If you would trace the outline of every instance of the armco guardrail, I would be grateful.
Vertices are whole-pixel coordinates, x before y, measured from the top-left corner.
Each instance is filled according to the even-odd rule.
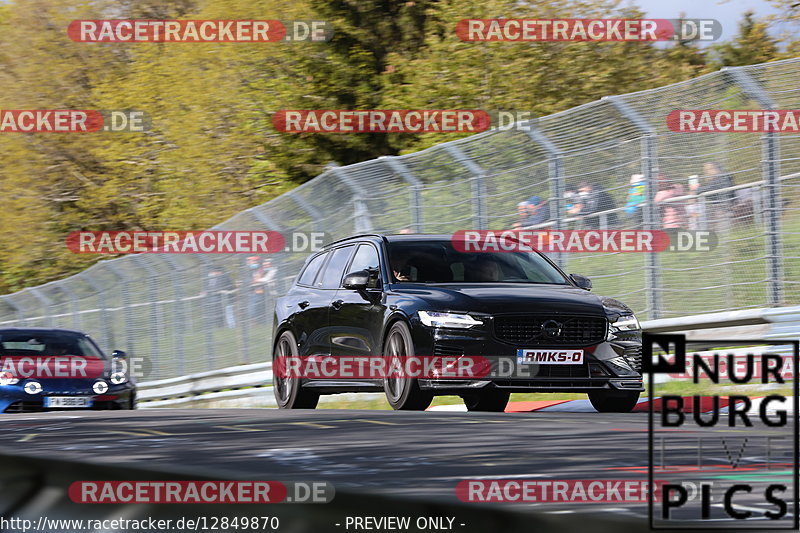
[[[139,408],[174,407],[277,407],[272,390],[272,362],[266,362],[247,365],[242,365],[206,372],[162,380],[139,383]],[[340,400],[366,400],[382,398],[384,394],[374,393],[364,394],[342,394],[323,396],[320,401],[325,402]]]
[[[189,407],[202,405],[240,407],[256,406],[267,407],[276,405],[271,391],[272,375],[272,362],[236,366],[174,378],[141,383],[139,387],[140,407]],[[643,330],[654,333],[683,332],[690,338],[699,339],[703,338],[733,340],[738,339],[800,339],[800,306],[794,307],[756,309],[706,314],[641,322]],[[361,400],[379,398],[381,393],[346,395]],[[322,401],[330,400],[323,395]]]
[[[247,365],[241,365],[217,370],[161,380],[140,383],[138,396],[140,401],[153,401],[177,399],[196,396],[212,392],[218,392],[245,387],[262,387],[271,385],[272,379],[272,362],[266,362]]]
[[[643,329],[652,333],[685,332],[689,338],[700,338],[704,336],[712,338],[732,338],[800,339],[800,306],[795,307],[767,308],[724,312],[654,320],[642,322]]]

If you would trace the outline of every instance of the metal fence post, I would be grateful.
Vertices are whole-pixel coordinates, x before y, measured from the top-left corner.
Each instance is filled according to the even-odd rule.
[[[359,189],[343,168],[336,166],[331,166],[329,169],[331,173],[341,181],[350,191],[353,194],[355,219],[354,226],[355,233],[367,233],[371,232],[373,227],[371,222],[369,210],[364,200],[361,198],[363,191]]]
[[[145,328],[145,334],[150,337],[151,352],[150,357],[152,363],[153,379],[159,379],[164,377],[161,373],[163,369],[165,357],[160,347],[160,340],[161,336],[158,330],[160,322],[160,316],[158,305],[158,291],[154,281],[156,273],[152,266],[147,263],[143,254],[137,254],[132,257],[136,264],[144,270],[149,278],[146,284],[148,288],[148,297],[151,302],[151,322],[155,324],[156,330],[151,332],[149,328]]]
[[[421,193],[423,185],[403,162],[400,158],[392,156],[381,156],[379,159],[385,162],[388,166],[390,170],[398,175],[409,184],[411,192],[410,204],[412,216],[412,227],[414,233],[423,233],[423,205]]]
[[[645,228],[652,231],[658,229],[659,225],[657,210],[654,200],[656,192],[657,157],[656,142],[656,133],[651,124],[627,104],[621,96],[611,96],[604,98],[614,107],[642,133],[641,143],[642,157],[642,170],[646,183],[646,199],[644,214]],[[663,310],[661,298],[660,270],[659,261],[656,252],[647,252],[646,257],[646,287],[650,319],[659,319]]]
[[[287,192],[286,195],[300,207],[304,211],[308,214],[312,221],[315,231],[323,231],[323,218],[318,210],[293,190]]]
[[[45,296],[40,292],[40,288],[30,288],[29,291],[42,305],[45,312],[46,324],[49,327],[54,327],[54,322],[52,314],[52,302]]]
[[[528,122],[526,133],[531,140],[541,146],[548,155],[548,161],[551,195],[555,202],[549,213],[550,217],[555,221],[555,230],[563,230],[563,203],[564,189],[563,164],[562,160],[563,154],[550,139]],[[566,268],[566,259],[565,254],[558,252],[553,254],[556,262],[561,268]]]
[[[24,315],[20,306],[14,303],[10,295],[6,295],[1,297],[0,297],[6,305],[14,309],[15,313],[17,317],[16,320],[20,326],[25,326],[25,320]]]
[[[215,347],[213,329],[212,329],[214,321],[212,315],[213,311],[210,307],[209,303],[213,300],[207,290],[204,290],[205,296],[202,301],[201,306],[202,322],[205,333],[206,353],[206,370],[214,370],[215,356]],[[204,287],[207,287],[205,279],[207,279],[208,275],[212,268],[209,261],[204,254],[196,254],[203,265],[204,271]],[[227,294],[222,298],[222,312],[225,313],[226,300]]]
[[[469,171],[472,176],[472,193],[473,213],[476,227],[475,229],[483,230],[487,229],[485,198],[486,194],[485,185],[485,178],[486,174],[485,170],[471,159],[456,145],[452,143],[446,143],[441,146],[450,156],[465,167]]]
[[[130,299],[130,289],[129,280],[122,269],[118,267],[114,260],[99,262],[108,267],[111,272],[120,280],[122,285],[121,290],[125,327],[125,337],[126,341],[125,351],[130,354],[134,354],[134,349],[133,330],[132,326],[134,321]]]
[[[185,303],[183,299],[183,290],[178,262],[168,254],[155,254],[154,257],[158,260],[162,260],[168,263],[174,289],[175,305],[174,309],[173,334],[175,344],[174,349],[176,364],[175,370],[178,375],[183,375],[185,372],[185,356],[184,333],[187,330],[185,318]]]
[[[762,174],[766,189],[765,208],[765,230],[767,251],[768,305],[777,306],[783,304],[783,276],[781,230],[781,203],[780,182],[779,137],[775,131],[766,131],[762,136]],[[759,83],[751,77],[744,67],[726,67],[721,70],[728,75],[742,90],[745,95],[754,100],[765,110],[777,110],[777,105]]]
[[[96,304],[100,314],[100,325],[104,348],[109,349],[113,343],[113,335],[109,328],[107,312],[105,301],[102,294],[103,293],[103,289],[92,277],[89,271],[85,271],[79,274],[80,278],[85,280],[87,284],[91,286],[94,291],[97,304]]]
[[[271,231],[282,232],[282,228],[277,224],[265,213],[252,207],[249,211],[266,227]],[[265,326],[271,329],[271,323],[268,310],[267,300],[268,292],[265,285],[256,313],[258,317],[258,308],[263,308],[265,312],[264,315],[264,322]],[[241,356],[241,361],[244,365],[250,362],[250,357],[249,340],[246,333],[245,328],[241,328],[242,332],[243,348]],[[248,285],[247,290],[247,299],[254,297],[249,292],[250,288]],[[269,346],[272,346],[271,332],[270,334]],[[248,303],[247,309],[250,313],[250,307]],[[269,294],[270,302],[273,297]]]
[[[74,290],[72,289],[68,280],[63,280],[56,285],[60,290],[64,292],[69,300],[70,313],[72,320],[72,328],[76,330],[82,330],[81,315],[78,309],[78,297]]]

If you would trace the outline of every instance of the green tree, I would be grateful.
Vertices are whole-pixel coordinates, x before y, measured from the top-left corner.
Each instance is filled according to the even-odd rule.
[[[617,10],[615,2],[594,2],[550,0],[533,5],[504,0],[492,0],[478,4],[465,0],[442,0],[436,7],[432,25],[427,32],[426,49],[418,57],[409,59],[400,54],[391,55],[390,63],[397,68],[384,74],[387,89],[383,107],[418,108],[449,108],[529,111],[536,117],[554,113],[610,95],[652,88],[687,79],[703,69],[701,60],[697,66],[692,64],[697,58],[668,47],[664,49],[647,42],[544,42],[532,43],[510,42],[462,42],[453,31],[456,21],[466,18],[641,18],[645,14],[635,9]],[[396,147],[403,151],[413,151],[464,135],[432,133],[414,137],[397,138]]]
[[[436,0],[420,0],[404,2],[389,0],[366,0],[359,2],[343,2],[336,0],[309,0],[311,17],[332,23],[335,32],[330,42],[294,46],[287,70],[277,78],[262,79],[258,87],[264,96],[264,107],[273,111],[281,109],[376,109],[382,105],[386,78],[382,75],[392,68],[388,59],[396,54],[408,59],[416,57],[423,50],[430,12],[437,4]],[[396,152],[388,135],[377,133],[342,134],[309,133],[303,134],[280,135],[271,138],[267,148],[271,159],[295,181],[304,181],[320,173],[327,162],[349,164]]]
[[[776,59],[779,51],[776,39],[770,36],[768,24],[755,18],[754,12],[749,11],[744,14],[743,20],[739,23],[739,33],[731,42],[727,42],[714,47],[716,58],[715,62],[718,67],[751,65],[770,61]]]

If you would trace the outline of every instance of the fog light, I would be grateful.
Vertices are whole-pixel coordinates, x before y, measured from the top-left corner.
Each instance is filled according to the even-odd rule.
[[[26,393],[31,394],[37,394],[41,392],[42,388],[41,384],[35,381],[27,382],[23,387]]]
[[[108,384],[104,381],[96,381],[92,387],[93,391],[97,394],[103,394],[107,392],[109,388]]]
[[[590,377],[601,377],[608,376],[608,372],[598,364],[593,363],[589,365]]]

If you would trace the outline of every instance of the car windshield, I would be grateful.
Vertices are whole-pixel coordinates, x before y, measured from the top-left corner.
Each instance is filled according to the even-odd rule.
[[[568,284],[566,278],[542,256],[535,252],[461,252],[455,249],[450,240],[426,240],[424,241],[397,241],[388,243],[388,252],[393,279],[397,282],[430,283],[507,283]]]
[[[52,333],[23,333],[16,332],[12,333],[0,333],[0,357],[25,356],[29,357],[46,356],[75,356],[97,358],[103,358],[103,356],[87,338],[81,336]]]

